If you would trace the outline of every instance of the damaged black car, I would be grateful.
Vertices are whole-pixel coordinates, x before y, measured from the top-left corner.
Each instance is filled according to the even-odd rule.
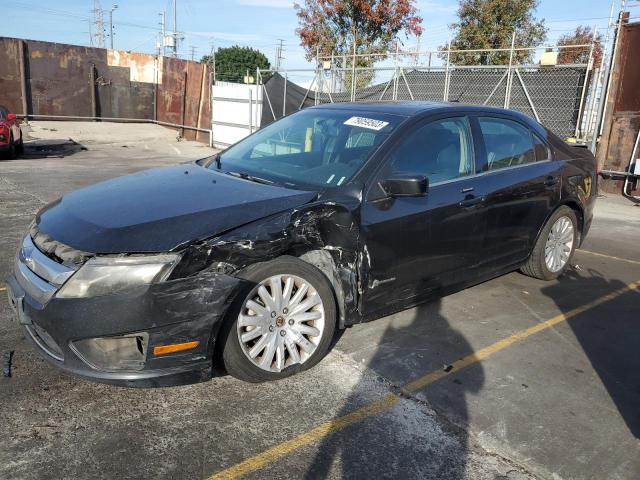
[[[276,121],[217,155],[189,164],[149,170],[103,182],[65,195],[39,212],[21,244],[7,290],[18,320],[44,358],[64,370],[97,381],[130,386],[163,386],[207,380],[217,367],[238,378],[252,382],[279,379],[312,367],[326,354],[337,329],[378,318],[517,269],[534,277],[547,280],[559,277],[589,230],[596,193],[595,159],[586,149],[569,146],[539,123],[519,113],[494,108],[419,102],[392,103],[334,104],[310,108]]]

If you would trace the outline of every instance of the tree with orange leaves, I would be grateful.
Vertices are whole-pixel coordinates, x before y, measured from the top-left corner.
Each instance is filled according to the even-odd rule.
[[[299,21],[299,27],[296,31],[300,38],[308,60],[315,58],[318,53],[322,57],[327,57],[333,53],[337,55],[351,55],[355,51],[359,54],[383,53],[392,49],[394,42],[398,41],[401,32],[418,36],[422,33],[422,18],[418,15],[414,0],[305,0],[304,5],[295,4]],[[363,63],[372,64],[373,60],[365,61],[359,60],[359,67]]]
[[[592,66],[599,67],[600,65],[603,53],[602,42],[602,35],[598,33],[594,40],[594,33],[590,26],[578,26],[572,34],[561,36],[558,42],[558,46],[566,48],[559,49],[558,64],[587,64],[589,60],[590,47],[593,41],[593,51],[592,55],[593,61]],[[581,48],[577,45],[583,45]]]

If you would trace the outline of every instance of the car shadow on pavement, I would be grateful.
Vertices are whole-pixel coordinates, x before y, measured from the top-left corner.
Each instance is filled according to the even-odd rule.
[[[468,418],[466,395],[478,392],[484,384],[483,367],[479,364],[468,369],[474,373],[466,378],[464,384],[453,376],[440,382],[449,382],[444,388],[451,394],[455,426],[435,415],[429,402],[429,387],[401,399],[390,411],[381,413],[324,438],[306,472],[306,479],[341,478],[408,478],[459,479],[468,477],[465,473],[468,448],[466,429]],[[441,299],[378,321],[389,322],[377,344],[367,349],[366,370],[335,418],[349,414],[359,407],[376,382],[391,383],[390,390],[398,392],[400,387],[428,373],[442,369],[454,361],[471,353],[472,347],[462,334],[451,327],[447,319],[441,312]],[[345,337],[352,333],[347,329]]]
[[[568,319],[568,324],[629,430],[636,438],[640,438],[640,291],[630,289],[598,307],[590,309]],[[600,272],[590,269],[582,273],[572,270],[567,271],[558,281],[542,289],[542,293],[553,300],[561,311],[565,314],[576,308],[609,294],[625,289],[626,284],[619,280],[605,278]]]
[[[25,140],[23,152],[19,153],[14,159],[3,159],[3,162],[21,160],[31,160],[47,158],[65,158],[82,151],[86,151],[87,147],[70,139],[38,139],[36,140]]]

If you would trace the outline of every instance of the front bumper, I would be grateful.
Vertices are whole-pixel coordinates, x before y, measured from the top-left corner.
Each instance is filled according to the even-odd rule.
[[[16,260],[16,270],[7,280],[9,298],[17,317],[35,346],[51,364],[66,371],[95,381],[125,386],[148,387],[193,383],[210,379],[212,374],[212,359],[214,343],[231,298],[241,280],[224,274],[204,273],[193,277],[132,288],[124,292],[92,298],[66,299],[55,298],[55,291],[44,302],[33,283],[43,283],[42,279],[29,270],[20,269],[21,262]],[[149,337],[143,365],[137,370],[100,370],[82,358],[73,343],[88,338],[119,336],[144,331]],[[154,346],[199,340],[199,345],[191,350],[158,356],[153,355]]]

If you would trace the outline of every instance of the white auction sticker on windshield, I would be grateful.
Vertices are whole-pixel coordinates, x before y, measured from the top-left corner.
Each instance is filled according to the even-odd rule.
[[[345,121],[343,124],[353,126],[375,130],[380,130],[389,124],[389,122],[363,117],[354,116]]]

